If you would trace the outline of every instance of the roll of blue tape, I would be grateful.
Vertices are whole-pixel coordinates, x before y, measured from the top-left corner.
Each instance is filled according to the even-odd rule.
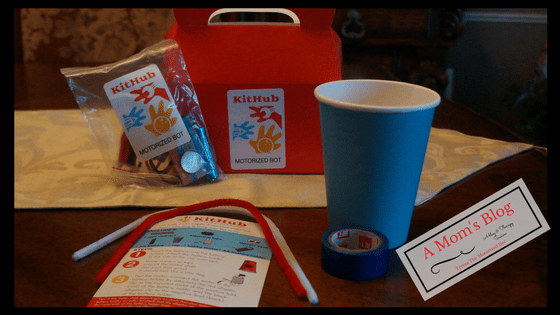
[[[322,238],[322,268],[328,273],[336,277],[349,280],[361,281],[373,279],[379,277],[385,273],[387,269],[389,242],[387,238],[381,233],[376,230],[360,227],[345,226],[332,229],[325,233]]]

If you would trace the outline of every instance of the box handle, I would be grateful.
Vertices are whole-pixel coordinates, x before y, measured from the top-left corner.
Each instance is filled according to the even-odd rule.
[[[303,9],[299,8],[283,9],[273,9],[269,8],[261,9],[241,9],[237,8],[233,9],[219,9],[215,8],[207,9],[192,9],[176,8],[174,10],[174,14],[179,27],[185,30],[192,27],[200,27],[207,26],[212,17],[219,14],[229,12],[273,12],[286,14],[294,20],[294,24],[298,25],[302,28],[319,28],[326,29],[330,28],[334,17],[335,9]]]
[[[293,12],[287,9],[277,8],[224,8],[216,11],[211,14],[208,20],[208,24],[211,24],[210,21],[215,16],[226,13],[241,12],[246,12],[267,13],[279,13],[287,15],[293,20],[293,25],[300,25],[300,21],[297,15]]]

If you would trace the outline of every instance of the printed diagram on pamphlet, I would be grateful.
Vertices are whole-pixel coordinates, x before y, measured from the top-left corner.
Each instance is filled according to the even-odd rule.
[[[257,306],[272,254],[271,250],[257,223],[212,216],[188,215],[173,218],[156,224],[135,243],[99,289],[87,306]]]

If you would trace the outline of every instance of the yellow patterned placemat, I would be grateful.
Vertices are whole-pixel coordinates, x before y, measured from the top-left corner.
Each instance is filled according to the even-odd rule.
[[[158,207],[177,207],[220,198],[234,198],[248,201],[259,207],[293,208],[326,207],[324,175],[227,174],[227,180],[211,184],[182,187],[171,187],[160,189],[130,186],[123,187],[116,184],[80,111],[76,110],[26,111],[15,111],[14,148],[14,204],[16,209],[61,208],[91,208],[129,206]],[[445,188],[488,165],[531,148],[529,144],[507,142],[465,135],[456,131],[432,128],[416,202],[417,206],[427,201]]]

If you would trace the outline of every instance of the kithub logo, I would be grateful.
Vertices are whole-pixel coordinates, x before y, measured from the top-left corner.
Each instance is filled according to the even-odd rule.
[[[140,84],[149,80],[153,78],[157,75],[153,72],[147,71],[145,75],[141,75],[133,77],[130,80],[128,76],[127,78],[121,81],[114,80],[116,81],[110,88],[112,95],[115,95],[123,91],[132,87]]]
[[[154,106],[150,105],[149,112],[152,120],[151,124],[144,126],[146,130],[150,131],[157,137],[166,132],[170,130],[175,124],[177,120],[177,117],[171,117],[174,109],[170,107],[166,110],[164,110],[164,105],[163,101],[159,101],[158,110],[156,114]]]
[[[284,90],[279,89],[263,89],[229,90],[227,94],[230,141],[230,161],[232,169],[237,170],[282,168],[286,166],[285,118],[284,101]]]
[[[133,94],[137,94],[138,96],[133,100],[137,102],[143,99],[143,103],[146,104],[150,102],[154,97],[159,96],[168,101],[170,101],[169,97],[167,94],[166,90],[163,88],[157,87],[153,82],[143,86],[139,90],[134,90],[129,93]]]
[[[172,108],[165,110],[163,101],[159,101],[157,113],[154,106],[150,104],[149,111],[151,119],[151,123],[144,126],[146,116],[142,114],[145,109],[140,109],[135,105],[128,114],[123,114],[124,126],[127,131],[134,127],[139,127],[143,126],[147,130],[158,136],[168,131],[175,123],[178,118],[171,118]],[[160,97],[169,102],[170,98],[165,88],[159,87],[153,82],[151,82],[129,92],[132,95],[138,95],[134,98],[134,102],[141,102],[145,105],[152,101],[156,97]],[[138,76],[122,81],[109,89],[114,95],[136,86],[157,76],[154,72],[147,71],[145,75]]]
[[[232,133],[233,139],[240,138],[248,140],[249,145],[254,149],[256,154],[269,153],[280,148],[281,144],[276,142],[282,137],[282,132],[274,133],[276,125],[277,126],[282,129],[282,116],[275,111],[273,106],[261,106],[259,107],[249,106],[249,109],[253,111],[249,116],[251,118],[258,118],[255,123],[260,124],[258,131],[257,138],[254,140],[254,133],[252,129],[256,126],[254,125],[250,125],[250,121],[246,121],[241,124],[234,124],[234,128]],[[267,121],[271,119],[274,123],[267,128],[262,123]]]
[[[258,136],[256,140],[250,140],[249,143],[254,149],[256,154],[269,153],[280,148],[281,144],[276,141],[282,136],[281,132],[274,134],[275,125],[271,125],[269,129],[265,132],[265,126],[261,125],[258,132]]]
[[[274,106],[264,106],[256,107],[250,106],[249,108],[255,112],[255,113],[251,114],[250,117],[258,117],[257,123],[260,123],[271,119],[271,120],[275,121],[277,125],[281,128],[282,128],[282,117],[274,110]]]
[[[173,109],[170,105],[166,110],[163,100],[160,100],[158,104],[157,111],[154,105],[149,105],[149,111],[151,122],[146,126],[144,120],[148,116],[142,115],[145,109],[139,109],[138,106],[134,106],[128,114],[122,114],[125,129],[129,132],[131,128],[144,126],[145,129],[153,133],[157,137],[171,129],[175,124],[178,118],[170,116],[173,114]],[[144,104],[152,100],[154,97],[159,96],[169,101],[166,91],[162,88],[147,88],[155,94],[141,94],[133,101],[137,102],[144,98]],[[142,91],[142,89],[130,92]],[[146,86],[156,86],[152,84]]]
[[[156,157],[188,142],[190,137],[165,80],[156,64],[152,64],[145,67],[123,75],[104,84],[104,90],[113,108],[123,127],[130,145],[135,153],[138,161],[143,162]]]
[[[273,102],[277,102],[281,99],[279,97],[273,94],[269,95],[271,96],[255,95],[247,95],[233,96],[233,103],[235,104],[240,103],[244,104],[245,103],[259,103],[264,102],[268,103]]]
[[[143,99],[143,104],[149,103],[154,97],[159,96],[168,101],[171,101],[165,89],[157,86],[153,81],[149,83],[144,85],[137,89],[130,91],[130,94],[134,94],[139,95],[134,99],[135,103]],[[156,74],[153,72],[147,71],[145,75],[138,76],[119,82],[110,88],[113,95],[115,95],[149,80],[155,78]]]

